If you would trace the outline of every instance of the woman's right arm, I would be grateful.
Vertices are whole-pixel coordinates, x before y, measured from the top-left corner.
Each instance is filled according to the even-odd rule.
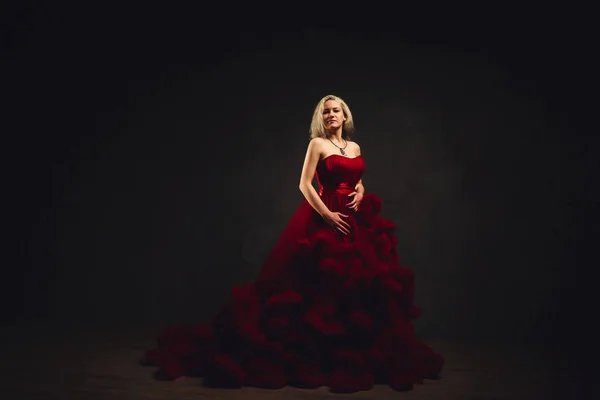
[[[316,167],[320,158],[320,144],[317,139],[312,139],[309,143],[304,162],[301,175],[299,187],[300,190],[308,202],[319,215],[325,219],[326,219],[330,211],[323,202],[313,186],[312,181],[315,174]]]
[[[312,139],[308,147],[302,171],[299,187],[301,191],[309,203],[318,214],[332,227],[345,235],[349,234],[350,226],[347,222],[342,219],[349,216],[338,212],[331,212],[325,205],[312,185],[312,180],[314,176],[316,168],[320,158],[320,146],[319,139]]]

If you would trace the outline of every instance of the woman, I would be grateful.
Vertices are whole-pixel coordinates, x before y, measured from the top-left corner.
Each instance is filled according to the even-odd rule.
[[[445,360],[415,336],[412,320],[420,314],[413,302],[414,294],[413,272],[399,264],[394,233],[395,225],[379,215],[381,204],[377,196],[365,193],[362,178],[365,168],[359,145],[348,137],[354,130],[352,114],[346,103],[339,96],[327,95],[317,103],[311,125],[311,139],[306,153],[299,186],[305,198],[284,229],[255,281],[232,289],[230,301],[215,314],[210,324],[168,328],[159,336],[157,348],[146,353],[144,363],[158,366],[157,376],[164,379],[175,379],[181,376],[203,376],[206,385],[220,387],[252,386],[277,389],[287,385],[310,388],[327,385],[335,392],[352,392],[369,389],[376,383],[386,383],[396,390],[407,390],[426,378],[438,378]],[[312,186],[313,176],[318,180],[319,193]]]

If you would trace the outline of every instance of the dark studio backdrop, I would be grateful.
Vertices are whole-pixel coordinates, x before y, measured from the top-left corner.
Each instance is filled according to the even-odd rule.
[[[423,337],[513,340],[560,340],[585,337],[589,318],[584,283],[591,268],[588,247],[595,228],[590,221],[597,212],[597,193],[591,188],[592,132],[578,129],[574,112],[585,102],[578,90],[583,86],[587,33],[577,18],[553,9],[552,18],[532,18],[522,10],[470,10],[449,22],[448,15],[419,24],[408,14],[375,25],[357,10],[334,29],[311,17],[266,18],[264,11],[238,10],[234,14],[145,6],[42,5],[18,3],[3,28],[4,172],[5,225],[9,238],[1,279],[3,325],[43,319],[56,326],[81,323],[170,325],[205,321],[227,299],[231,287],[253,279],[279,234],[302,199],[298,186],[313,108],[322,96],[332,93],[343,97],[352,109],[367,169],[364,179],[366,190],[382,197],[382,214],[396,222],[401,262],[416,271],[418,304],[424,311],[416,326]]]

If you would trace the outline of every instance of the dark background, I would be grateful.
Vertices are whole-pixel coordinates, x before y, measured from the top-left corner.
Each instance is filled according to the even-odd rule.
[[[345,99],[353,111],[367,170],[364,179],[366,190],[382,197],[384,215],[397,222],[401,263],[416,270],[418,303],[424,311],[416,326],[423,337],[512,340],[586,340],[590,321],[592,259],[598,196],[592,175],[594,129],[582,123],[590,103],[587,94],[591,35],[583,10],[536,6],[486,5],[416,10],[396,5],[374,7],[337,3],[256,6],[207,4],[190,7],[123,2],[117,6],[76,3],[11,2],[2,17],[3,169],[4,226],[8,237],[1,278],[2,324],[39,320],[58,326],[86,322],[106,324],[175,324],[205,321],[227,297],[230,287],[253,279],[281,230],[302,199],[298,186],[313,108],[322,96],[333,93]]]

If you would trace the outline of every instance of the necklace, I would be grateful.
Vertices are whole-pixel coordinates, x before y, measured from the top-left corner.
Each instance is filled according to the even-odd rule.
[[[344,150],[347,146],[347,140],[345,146],[343,148],[338,146],[334,143],[333,142],[330,138],[327,139],[336,147],[341,151],[339,152],[343,155],[346,155],[346,152]]]

